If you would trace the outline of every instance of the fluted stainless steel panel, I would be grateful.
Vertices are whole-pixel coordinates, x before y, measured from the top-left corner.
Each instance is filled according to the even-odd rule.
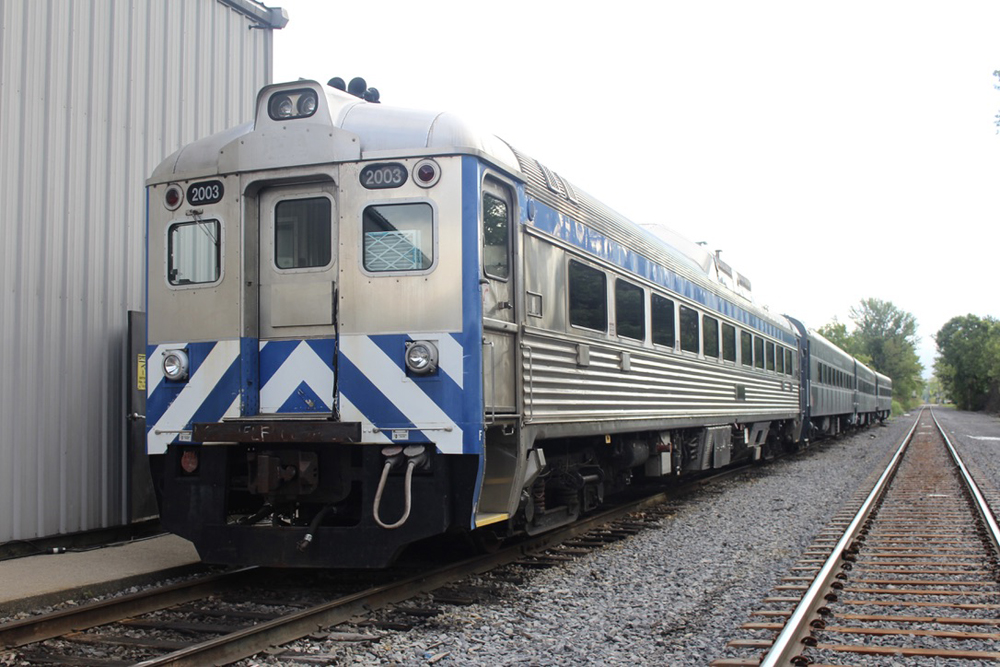
[[[796,413],[798,408],[798,383],[788,376],[756,370],[745,370],[720,361],[700,359],[681,353],[617,346],[583,339],[575,340],[529,329],[523,338],[529,352],[523,355],[526,411],[532,423],[656,419],[689,419],[693,417],[719,418],[721,424],[751,416]],[[578,345],[588,345],[589,364],[579,365]],[[745,400],[737,399],[737,385],[745,386]],[[623,354],[628,354],[628,361],[623,363]]]

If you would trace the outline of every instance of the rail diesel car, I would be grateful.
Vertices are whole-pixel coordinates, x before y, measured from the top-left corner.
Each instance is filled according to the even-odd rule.
[[[537,533],[570,522],[631,483],[695,474],[888,416],[892,384],[795,320],[774,315],[752,303],[749,281],[715,255],[668,233],[654,234],[633,224],[540,163],[495,137],[474,132],[454,116],[386,106],[310,80],[267,86],[258,94],[254,121],[186,145],[158,166],[148,181],[147,408],[148,451],[164,527],[192,541],[206,562],[315,567],[383,567],[408,544],[447,532]]]

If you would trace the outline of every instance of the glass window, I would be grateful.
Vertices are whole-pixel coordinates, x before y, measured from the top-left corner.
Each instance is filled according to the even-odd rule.
[[[508,206],[506,201],[490,193],[483,193],[483,262],[485,274],[491,277],[506,280],[509,275],[509,254],[508,250],[509,236],[509,225]]]
[[[699,352],[699,321],[700,317],[698,312],[685,306],[680,305],[680,338],[682,350],[695,353]]]
[[[777,345],[775,349],[775,369],[777,373],[784,373],[784,360],[785,356],[783,346]]]
[[[675,345],[675,321],[674,302],[657,294],[651,294],[652,339],[654,344],[666,346],[673,349]]]
[[[606,276],[602,271],[570,259],[569,266],[569,301],[570,323],[575,326],[601,331],[607,331],[607,303]]]
[[[767,342],[766,351],[767,356],[766,359],[767,365],[765,370],[771,371],[775,371],[775,344],[772,342]]]
[[[432,206],[425,203],[370,205],[363,212],[363,267],[371,272],[420,271],[429,269],[433,262],[434,240],[434,219]]]
[[[786,349],[784,353],[785,355],[785,363],[784,365],[786,375],[793,375],[793,354],[792,350]]]
[[[207,220],[178,223],[170,226],[168,233],[168,282],[173,285],[186,285],[215,282],[220,278],[221,263],[220,224],[218,220]]]
[[[764,369],[764,340],[757,336],[754,336],[754,366],[759,369]]]
[[[732,362],[736,362],[736,330],[734,326],[724,323],[721,325],[722,337],[722,355],[724,360]]]
[[[753,354],[752,335],[746,331],[741,331],[740,335],[741,347],[741,363],[745,366],[753,366]]]
[[[330,263],[332,255],[331,232],[332,225],[330,200],[324,197],[285,200],[277,203],[274,214],[274,228],[275,232],[274,255],[275,265],[280,269],[295,269],[326,266]]]
[[[719,337],[718,320],[709,316],[705,315],[702,322],[703,348],[705,357],[719,358]]]
[[[623,280],[615,280],[616,329],[619,336],[640,340],[645,340],[645,315],[644,308],[645,302],[644,291],[641,287]]]

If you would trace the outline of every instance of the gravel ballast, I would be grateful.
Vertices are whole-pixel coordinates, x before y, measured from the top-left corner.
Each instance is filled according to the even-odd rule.
[[[402,618],[390,610],[374,613],[374,619],[414,622],[413,629],[403,632],[342,625],[334,631],[378,638],[359,641],[311,639],[285,647],[303,654],[313,654],[338,664],[532,665],[633,664],[703,665],[727,654],[726,643],[792,566],[794,561],[845,502],[881,466],[913,422],[915,414],[843,438],[815,444],[797,455],[716,482],[670,505],[671,513],[655,528],[552,569],[535,570],[511,566],[466,583],[497,589],[497,594],[470,606],[440,605],[443,613],[427,619]],[[241,665],[303,664],[260,656]],[[406,603],[411,606],[430,606],[432,599]]]

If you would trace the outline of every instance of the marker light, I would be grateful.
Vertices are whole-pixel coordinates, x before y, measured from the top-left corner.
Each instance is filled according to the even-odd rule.
[[[188,474],[193,474],[198,469],[199,459],[197,450],[188,449],[183,451],[180,462],[180,465],[183,471]]]
[[[440,168],[434,160],[429,159],[425,159],[416,163],[413,172],[415,176],[414,182],[418,185],[425,188],[429,188],[435,185],[440,179]]]
[[[405,364],[407,368],[411,373],[419,375],[425,375],[431,373],[437,369],[438,361],[438,351],[434,343],[427,341],[414,341],[408,345],[405,354]]]
[[[176,210],[181,204],[184,198],[182,189],[177,184],[172,184],[166,189],[164,196],[164,205],[169,210]]]
[[[175,381],[182,380],[188,377],[189,363],[188,355],[182,350],[169,350],[164,355],[162,362],[162,367],[165,377],[170,380]]]

